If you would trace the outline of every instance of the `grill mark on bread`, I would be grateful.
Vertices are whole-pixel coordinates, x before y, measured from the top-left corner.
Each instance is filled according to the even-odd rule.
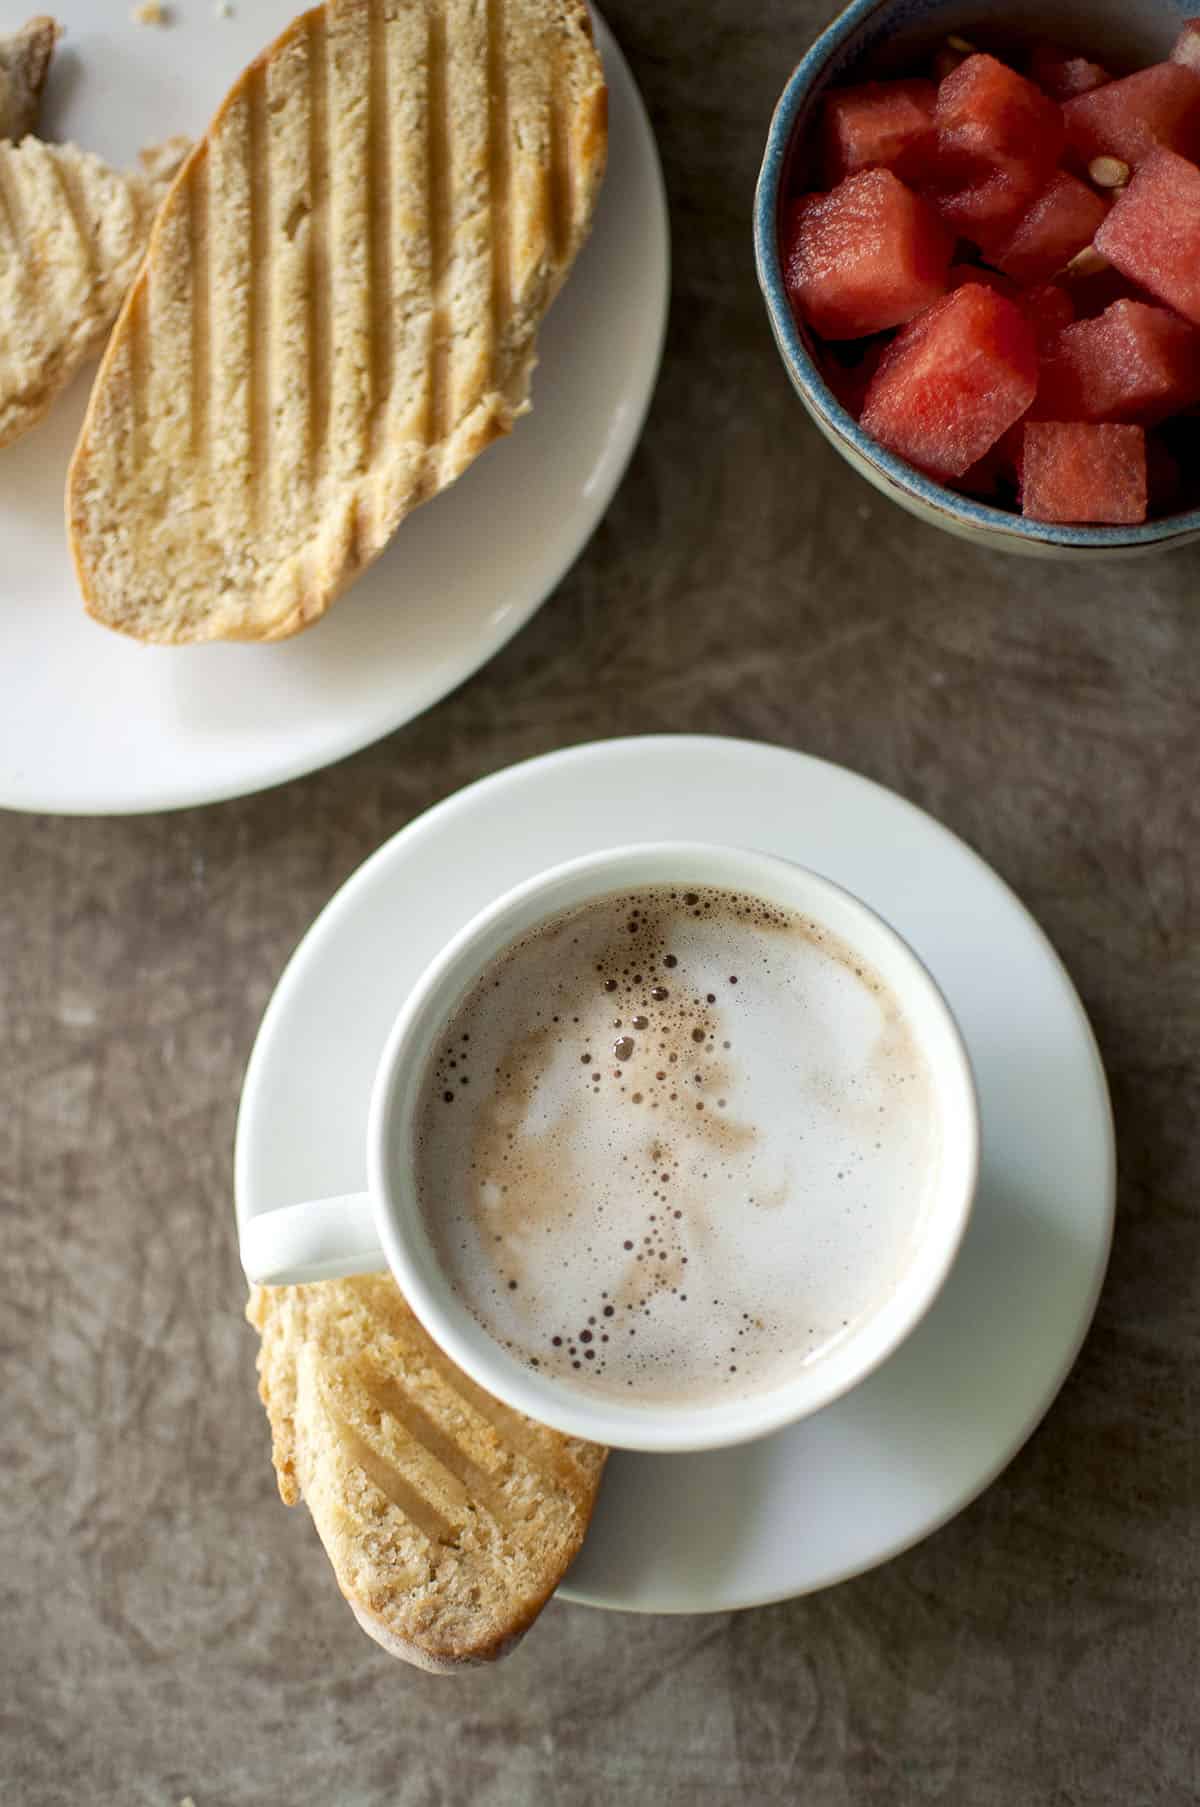
[[[433,1371],[445,1392],[467,1415],[483,1422],[490,1431],[498,1436],[502,1446],[539,1474],[561,1476],[564,1472],[561,1460],[551,1453],[552,1445],[521,1416],[502,1404],[480,1387],[431,1344],[425,1354],[426,1365]],[[397,1292],[394,1316],[375,1315],[373,1328],[392,1338],[404,1348],[411,1348],[413,1332],[408,1310]]]
[[[14,253],[20,248],[24,229],[24,212],[18,190],[18,185],[14,180],[5,151],[10,147],[0,146],[0,218],[3,222]]]
[[[269,394],[272,447],[269,493],[272,525],[294,523],[309,507],[309,242],[311,219],[308,33],[302,24],[292,29],[284,55],[267,60],[265,70],[267,156],[270,171],[267,237],[270,262],[269,311],[273,361]],[[291,595],[299,597],[298,574]]]
[[[406,1519],[431,1542],[449,1546],[457,1545],[457,1534],[454,1526],[407,1480],[398,1472],[390,1460],[375,1448],[337,1413],[332,1413],[346,1456]]]
[[[570,145],[568,141],[563,100],[560,90],[558,60],[556,55],[551,65],[548,101],[548,132],[549,148],[548,193],[549,218],[552,253],[556,260],[562,260],[568,242],[571,201]]]
[[[487,0],[488,165],[489,169],[492,260],[491,304],[492,369],[495,382],[501,365],[505,330],[511,309],[510,220],[510,198],[511,168],[509,150],[510,121],[506,45],[506,21],[505,0]]]
[[[445,1429],[390,1376],[379,1369],[363,1376],[363,1385],[374,1404],[389,1416],[448,1473],[466,1501],[479,1502],[501,1525],[509,1522],[512,1516],[486,1471],[456,1439],[453,1433]]]
[[[330,282],[334,325],[328,473],[338,497],[346,484],[367,467],[372,380],[371,351],[372,221],[370,217],[370,133],[369,0],[358,0],[357,5],[333,7],[330,18],[327,109],[330,144]]]
[[[563,1458],[553,1453],[553,1446],[545,1439],[521,1416],[499,1402],[439,1354],[432,1363],[446,1386],[458,1395],[496,1433],[507,1448],[536,1472],[561,1478],[564,1472]]]
[[[96,273],[90,235],[86,229],[86,216],[83,202],[76,185],[74,171],[66,160],[49,155],[48,159],[63,200],[77,248],[83,273],[89,282],[94,281]]]
[[[427,213],[432,301],[429,395],[426,443],[434,457],[448,429],[447,411],[450,370],[449,340],[450,324],[445,291],[449,259],[451,219],[450,123],[448,118],[446,73],[447,51],[446,20],[439,0],[429,12],[427,50]],[[437,485],[437,470],[426,468],[421,490],[429,494]]]
[[[413,11],[388,19],[382,50],[386,65],[385,87],[389,102],[389,161],[385,172],[390,213],[390,362],[387,406],[377,414],[380,475],[373,493],[382,518],[388,507],[389,492],[414,499],[424,471],[423,428],[426,423],[432,302],[428,261],[428,237],[424,211],[427,188],[426,84],[420,73],[420,62],[427,40],[427,21]]]
[[[188,210],[180,209],[163,218],[163,241],[169,241],[170,255],[147,264],[138,279],[145,288],[150,354],[146,385],[146,456],[160,509],[169,488],[171,467],[177,458],[189,456],[192,322],[192,268]]]
[[[191,449],[198,462],[207,465],[210,457],[209,433],[211,366],[211,315],[209,252],[209,163],[207,150],[202,150],[192,170],[188,193],[188,233],[191,276],[191,327],[190,350],[191,412]]]
[[[352,494],[346,506],[346,534],[345,567],[348,573],[357,570],[363,558],[363,524],[360,500],[357,494]]]
[[[309,478],[314,492],[320,491],[325,473],[331,402],[332,330],[329,256],[330,154],[328,110],[327,30],[324,10],[319,8],[308,17],[309,125],[309,179],[311,203],[309,226],[309,314],[307,319],[309,411]]]
[[[248,437],[252,516],[258,524],[270,510],[272,429],[272,334],[269,241],[270,207],[270,176],[264,68],[260,63],[251,74],[248,89],[246,143],[249,213],[249,263],[247,301],[250,356],[249,433]]]
[[[215,534],[219,544],[247,545],[253,534],[253,489],[248,470],[252,419],[250,365],[252,360],[251,277],[248,220],[251,205],[249,147],[250,90],[244,85],[227,109],[221,132],[215,134],[210,149],[210,268],[212,289],[211,488]],[[226,565],[215,577],[219,590],[228,592],[234,583]]]
[[[370,419],[367,456],[374,456],[385,425],[393,377],[393,347],[392,343],[394,254],[392,232],[392,167],[388,67],[383,0],[369,0],[368,160],[367,164],[369,240],[370,334]]]

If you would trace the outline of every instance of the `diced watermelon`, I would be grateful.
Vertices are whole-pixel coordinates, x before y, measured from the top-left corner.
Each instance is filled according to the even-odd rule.
[[[1065,288],[1052,282],[1033,286],[1021,296],[1021,305],[1033,328],[1040,352],[1067,326],[1076,319],[1076,311],[1072,298]]]
[[[1095,238],[1097,249],[1126,277],[1157,297],[1200,326],[1200,168],[1169,150],[1159,149],[1148,156],[1117,200]]]
[[[1170,54],[1170,61],[1200,72],[1200,17],[1186,20]]]
[[[1110,155],[1136,167],[1160,144],[1190,158],[1200,152],[1200,74],[1176,63],[1158,63],[1063,104],[1069,159],[1081,169],[1099,155]]]
[[[1024,517],[1051,523],[1137,524],[1145,520],[1147,509],[1147,474],[1144,430],[1138,426],[1044,421],[1025,425],[1021,498]]]
[[[947,223],[959,234],[984,248],[1009,234],[1053,173],[1064,140],[1061,110],[1030,82],[989,55],[970,56],[940,84],[935,112],[936,154],[920,185],[931,195]]]
[[[785,223],[782,246],[785,281],[793,309],[823,337],[834,340],[862,337],[910,320],[943,294],[953,243],[931,208],[889,171],[875,168],[849,176],[829,194],[807,197],[794,205]]]
[[[882,444],[938,478],[959,478],[974,465],[1033,402],[1037,381],[1037,358],[1033,332],[1018,306],[980,283],[960,287],[903,329],[885,353],[867,395],[860,424]]]
[[[1054,100],[1061,102],[1092,91],[1111,80],[1111,75],[1103,66],[1082,57],[1071,55],[1054,45],[1037,45],[1031,53],[1031,76],[1035,83]]]
[[[1108,203],[1094,190],[1061,169],[1052,176],[1050,183],[1020,220],[1011,236],[991,254],[994,262],[1008,275],[1023,283],[1041,282],[1060,272],[1079,250],[1091,243],[1108,210]]]
[[[1049,347],[1043,359],[1035,410],[1040,419],[1129,422],[1150,425],[1200,400],[1200,334],[1170,311],[1136,301],[1120,300],[1095,319],[1081,321],[1064,329]]]
[[[850,174],[868,167],[891,168],[903,179],[926,158],[934,140],[933,114],[937,90],[931,81],[916,79],[868,83],[832,91],[825,102],[822,127],[824,180],[831,188]]]
[[[947,280],[948,293],[969,283],[981,284],[1014,301],[1020,306],[1033,327],[1039,346],[1053,337],[1077,318],[1077,309],[1065,287],[1056,283],[1040,283],[1026,289],[1004,274],[983,264],[957,263],[951,265]]]

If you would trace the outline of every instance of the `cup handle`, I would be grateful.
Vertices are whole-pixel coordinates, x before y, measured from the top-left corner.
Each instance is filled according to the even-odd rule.
[[[373,1199],[367,1192],[294,1204],[253,1216],[242,1225],[240,1235],[241,1261],[247,1278],[252,1284],[271,1285],[296,1284],[386,1270],[388,1264],[376,1231]]]

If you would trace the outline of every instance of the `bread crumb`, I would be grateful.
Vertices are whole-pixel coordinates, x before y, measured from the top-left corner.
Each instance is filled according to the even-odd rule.
[[[145,25],[165,25],[168,21],[169,15],[167,7],[162,4],[162,0],[139,0],[138,4],[134,5],[131,11],[131,18],[134,23]]]

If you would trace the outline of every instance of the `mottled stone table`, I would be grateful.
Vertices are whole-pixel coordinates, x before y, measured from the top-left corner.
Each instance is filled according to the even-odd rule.
[[[753,279],[747,219],[760,142],[774,93],[828,5],[616,0],[608,11],[655,116],[672,202],[677,273],[667,359],[647,435],[606,521],[551,603],[490,667],[423,719],[335,769],[258,798],[174,816],[104,822],[0,817],[0,1038],[4,1357],[0,1794],[7,1807],[292,1804],[537,1804],[950,1803],[955,1807],[1173,1807],[1199,1798],[1196,1649],[1200,1592],[1198,1095],[1200,551],[1084,569],[984,556],[909,519],[864,488],[806,423],[779,372]],[[514,760],[574,741],[646,730],[700,730],[766,737],[841,761],[900,790],[963,834],[1029,902],[1065,959],[1092,1014],[1114,1088],[1122,1177],[1115,1255],[1094,1331],[1052,1414],[1006,1473],[957,1521],[884,1569],[812,1599],[717,1619],[641,1620],[555,1604],[510,1662],[455,1681],[397,1666],[357,1632],[303,1515],[278,1504],[254,1384],[231,1213],[231,1144],[240,1079],[260,1012],[288,953],[330,893],[382,839],[451,789]]]

